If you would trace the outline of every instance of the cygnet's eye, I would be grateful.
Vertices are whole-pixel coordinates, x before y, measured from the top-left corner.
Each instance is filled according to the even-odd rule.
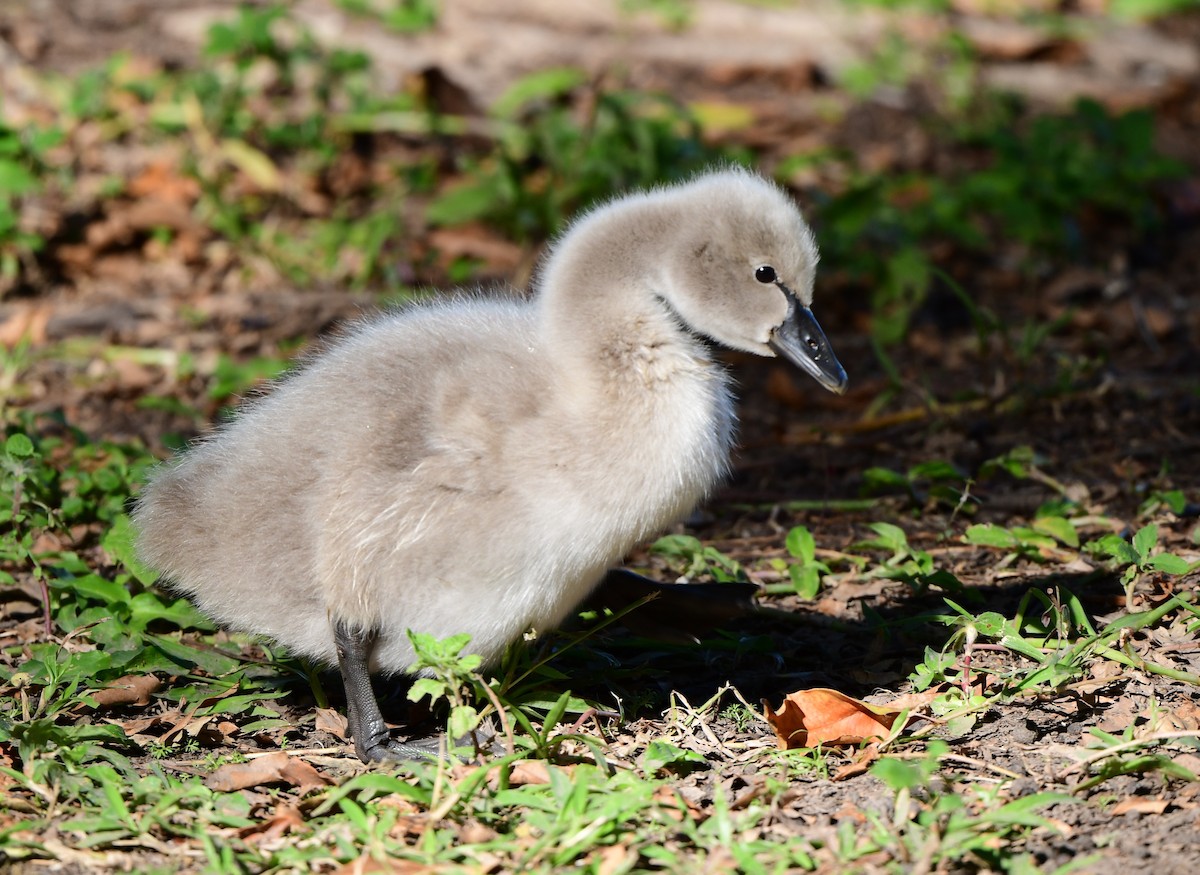
[[[757,268],[755,272],[755,279],[761,283],[768,284],[776,282],[777,276],[774,268],[768,265],[762,265]]]

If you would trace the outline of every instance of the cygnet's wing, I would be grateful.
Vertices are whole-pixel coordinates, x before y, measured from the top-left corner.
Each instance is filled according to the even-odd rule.
[[[326,660],[334,657],[327,613],[336,608],[343,619],[371,624],[379,615],[370,590],[361,587],[382,556],[438,532],[437,518],[469,498],[484,478],[476,461],[498,427],[495,410],[504,408],[511,368],[502,367],[505,349],[528,349],[529,318],[520,303],[479,301],[429,305],[367,323],[239,413],[231,424],[158,471],[143,492],[136,513],[142,557],[222,624],[275,638],[299,653]],[[471,398],[491,397],[491,410],[473,409]]]

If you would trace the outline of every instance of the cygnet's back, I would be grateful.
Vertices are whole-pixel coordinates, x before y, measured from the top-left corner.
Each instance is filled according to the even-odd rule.
[[[235,421],[158,471],[143,492],[136,513],[142,556],[222,625],[269,636],[301,655],[332,663],[338,627],[362,633],[372,669],[404,672],[414,660],[406,629],[443,636],[468,631],[472,650],[491,660],[527,628],[556,625],[632,546],[686,514],[723,475],[735,422],[727,377],[710,355],[709,341],[769,356],[780,350],[837,392],[846,380],[808,309],[817,254],[811,236],[791,201],[774,186],[743,170],[724,170],[675,187],[622,198],[586,215],[557,242],[532,300],[454,298],[417,306],[365,323],[241,412]]]

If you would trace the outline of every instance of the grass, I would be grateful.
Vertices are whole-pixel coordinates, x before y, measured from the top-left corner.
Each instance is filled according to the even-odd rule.
[[[940,620],[952,630],[943,651],[929,651],[908,678],[913,690],[934,692],[926,707],[936,722],[889,738],[868,770],[887,789],[889,804],[870,811],[862,829],[788,842],[736,838],[778,826],[800,772],[806,783],[856,757],[831,750],[774,753],[750,711],[734,712],[764,784],[760,796],[746,804],[713,783],[721,766],[694,744],[718,715],[719,697],[695,710],[682,702],[632,754],[613,755],[601,739],[565,725],[589,704],[569,695],[565,673],[519,650],[500,677],[479,674],[478,662],[456,655],[464,642],[419,641],[422,657],[436,672],[409,695],[449,698],[451,731],[457,736],[488,715],[508,728],[513,752],[478,763],[471,760],[367,771],[333,760],[330,786],[243,793],[215,790],[204,776],[224,764],[259,755],[229,741],[254,735],[287,752],[295,725],[276,705],[305,685],[303,667],[271,659],[249,662],[186,603],[163,596],[132,557],[124,501],[149,460],[139,449],[39,437],[37,422],[10,428],[3,461],[4,574],[52,625],[53,635],[6,651],[1,666],[0,744],[9,813],[0,835],[8,859],[62,857],[64,846],[98,866],[111,859],[149,872],[184,865],[220,872],[302,870],[343,864],[363,857],[432,866],[492,864],[536,871],[613,865],[683,868],[708,863],[749,871],[847,865],[881,856],[907,866],[923,856],[947,864],[973,861],[1020,872],[1019,839],[1054,827],[1044,808],[1078,803],[1061,791],[1007,799],[1004,780],[983,785],[955,776],[955,759],[947,745],[928,736],[939,725],[967,734],[980,718],[1025,697],[1046,698],[1095,673],[1097,663],[1107,661],[1195,685],[1200,679],[1136,654],[1128,642],[1149,630],[1200,625],[1200,611],[1184,594],[1096,627],[1075,595],[1032,590],[1013,616],[967,610],[950,599]],[[1128,541],[1110,535],[1080,543],[1071,517],[1044,518],[1062,521],[1052,526],[960,525],[962,542],[1034,562],[1067,562],[1095,554],[1134,581],[1149,573],[1183,578],[1197,567],[1156,547],[1158,528],[1148,523]],[[880,577],[914,587],[964,591],[964,585],[892,523],[874,522],[874,537],[846,548],[830,573],[807,529],[788,534],[785,580],[793,568],[822,567],[822,587]],[[1145,773],[1194,780],[1166,751],[1200,744],[1194,732],[1172,732],[1150,717],[1147,728],[1130,725],[1122,735],[1095,731],[1092,748],[1064,767],[1065,789],[1083,793],[1118,775]],[[745,565],[701,542],[675,537],[659,542],[659,556],[689,576],[743,577],[779,568],[778,560]],[[680,775],[709,786],[710,800],[702,812],[677,789]],[[1006,655],[1002,665],[971,665],[965,655],[987,645]],[[105,698],[132,678],[155,678],[150,693]],[[546,687],[558,692],[550,702],[533,694]],[[32,597],[44,582],[44,605]]]
[[[762,583],[770,606],[762,618],[794,629],[795,609],[855,588],[885,593],[911,610],[897,617],[867,607],[847,634],[907,644],[911,658],[886,686],[918,695],[915,720],[874,744],[779,750],[758,710],[725,687],[695,706],[679,691],[657,696],[664,659],[782,674],[776,638],[734,631],[686,652],[608,633],[609,616],[513,650],[502,666],[485,673],[456,640],[418,642],[432,675],[412,688],[457,738],[485,720],[500,728],[502,755],[366,769],[344,757],[321,673],[260,642],[227,635],[161,588],[134,558],[127,503],[155,459],[144,445],[94,440],[62,416],[30,413],[27,379],[42,362],[93,360],[96,347],[24,342],[5,351],[0,369],[4,438],[0,461],[0,587],[6,612],[0,664],[0,859],[147,872],[328,872],[351,864],[501,871],[1005,871],[1085,871],[1091,858],[1053,868],[1029,849],[1057,831],[1073,806],[1095,806],[1128,775],[1148,776],[1166,789],[1192,779],[1197,733],[1179,729],[1157,693],[1120,728],[1091,726],[1082,742],[1054,755],[1055,790],[1023,793],[1018,774],[958,743],[1031,707],[1068,707],[1125,674],[1193,691],[1199,680],[1170,649],[1200,630],[1195,594],[1200,527],[1186,533],[1195,487],[1161,471],[1150,488],[1125,482],[1110,511],[1079,495],[1053,463],[1022,443],[974,466],[938,455],[864,468],[860,496],[835,499],[849,530],[796,501],[766,547],[730,551],[694,534],[668,534],[643,559],[659,577]],[[73,83],[47,77],[49,123],[19,128],[0,117],[0,289],[29,291],[73,238],[27,225],[24,209],[34,197],[62,202],[78,179],[71,149],[97,129],[110,148],[149,147],[177,156],[168,179],[202,227],[201,262],[216,243],[233,253],[230,269],[314,285],[341,284],[396,298],[449,270],[418,246],[427,225],[471,227],[520,247],[542,242],[585,205],[612,192],[671,179],[714,161],[754,159],[741,145],[707,140],[691,108],[657,95],[592,88],[577,70],[548,70],[519,82],[482,122],[439,116],[419,92],[376,95],[365,56],[321,49],[280,6],[248,8],[210,33],[204,70],[168,70],[121,57]],[[934,121],[936,135],[987,160],[944,173],[869,174],[845,154],[805,155],[779,166],[781,178],[801,162],[836,180],[814,206],[825,267],[847,289],[873,288],[869,317],[882,365],[904,381],[893,360],[933,291],[949,288],[970,317],[977,356],[1044,370],[1051,331],[1013,328],[953,275],[987,256],[999,236],[1015,243],[1023,277],[1055,264],[1097,258],[1108,222],[1140,236],[1161,222],[1154,188],[1181,171],[1156,151],[1148,113],[1111,114],[1089,103],[1060,116],[1029,116],[997,103],[967,124],[970,108]],[[188,355],[113,347],[104,352],[200,384],[191,394],[146,396],[142,408],[198,417],[199,404],[225,402],[282,370],[278,357],[217,356],[201,364]],[[343,3],[396,27],[429,27],[434,3]],[[989,501],[1015,484],[1039,496],[1030,515],[990,512]],[[985,602],[1003,573],[1036,581],[1018,599]],[[93,216],[133,195],[119,179],[79,210]],[[143,252],[180,245],[180,228],[139,231]],[[629,3],[627,8],[686,21],[687,3]],[[848,786],[841,818],[817,813],[822,792]],[[1016,400],[1031,405],[1036,390],[1063,391],[1054,366]],[[259,766],[260,778],[230,790],[227,766]],[[313,771],[271,771],[260,764],[281,751]],[[1108,581],[1124,598],[1101,609],[1087,591]],[[899,56],[873,72],[886,85],[908,75]],[[962,409],[926,398],[941,427]],[[960,260],[945,264],[936,254],[948,240]]]

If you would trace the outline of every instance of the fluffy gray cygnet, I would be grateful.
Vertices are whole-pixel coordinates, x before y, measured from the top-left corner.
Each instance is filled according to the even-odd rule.
[[[414,306],[364,323],[243,410],[233,422],[154,473],[135,509],[140,555],[171,585],[223,626],[269,637],[299,655],[342,668],[355,751],[365,760],[415,756],[419,751],[390,739],[367,672],[405,673],[415,660],[406,629],[443,637],[467,631],[471,650],[491,662],[528,628],[549,629],[562,621],[634,545],[687,515],[726,473],[735,420],[729,380],[708,342],[764,356],[782,354],[834,392],[843,392],[848,379],[809,309],[817,257],[813,236],[789,196],[747,170],[724,169],[681,184],[619,198],[580,217],[552,248],[530,300],[459,297]]]

